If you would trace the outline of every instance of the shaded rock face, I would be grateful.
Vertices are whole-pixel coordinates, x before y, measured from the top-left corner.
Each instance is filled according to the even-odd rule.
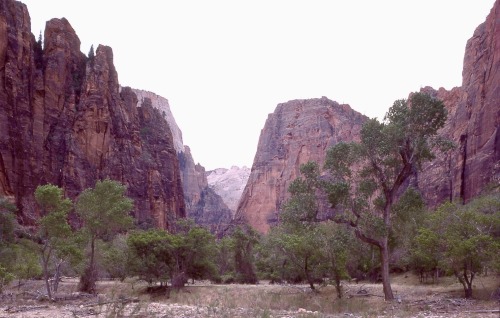
[[[170,128],[173,137],[175,150],[178,152],[184,152],[184,146],[182,136],[182,131],[178,126],[176,122],[172,112],[170,108],[169,101],[165,98],[152,92],[147,91],[138,89],[132,89],[138,98],[139,104],[146,99],[150,99],[152,106],[160,111],[161,115],[167,122]]]
[[[205,168],[199,164],[195,164],[189,147],[185,146],[183,152],[178,153],[182,174],[185,198],[186,202],[187,216],[193,219],[196,223],[207,227],[213,232],[222,232],[230,223],[232,219],[232,215],[231,211],[224,202],[222,198],[212,189],[208,185]]]
[[[288,187],[293,180],[299,176],[300,165],[310,161],[314,161],[323,164],[327,149],[339,142],[343,141],[347,142],[359,140],[360,130],[367,118],[359,113],[351,109],[349,105],[341,105],[324,97],[319,99],[295,100],[278,105],[274,113],[270,114],[261,133],[255,158],[247,184],[239,202],[235,218],[242,221],[246,222],[258,231],[264,233],[269,230],[270,225],[278,221],[280,207],[288,197]]]
[[[485,23],[481,24],[475,31],[471,39],[467,42],[464,60],[462,86],[449,91],[443,89],[435,90],[426,87],[423,90],[436,96],[444,101],[448,111],[448,121],[440,133],[455,142],[457,148],[446,156],[441,156],[425,167],[418,177],[418,184],[431,207],[436,205],[447,199],[451,200],[456,199],[467,202],[491,186],[500,186],[500,180],[500,49],[500,1],[496,1]]]
[[[186,209],[186,216],[194,219],[197,224],[205,226],[215,232],[219,232],[230,223],[232,216],[231,212],[220,196],[215,192],[208,185],[204,167],[199,164],[195,164],[189,147],[183,144],[182,133],[177,124],[171,110],[167,99],[154,93],[142,90],[133,89],[140,103],[144,100],[149,100],[151,104],[154,108],[158,109],[162,117],[168,122],[174,141],[174,145],[180,164],[182,184]]]
[[[50,183],[63,187],[68,197],[75,198],[82,190],[94,186],[96,180],[107,178],[120,181],[128,187],[127,193],[134,201],[135,207],[133,213],[138,222],[165,228],[176,218],[185,216],[185,207],[178,159],[170,129],[158,110],[153,108],[150,101],[144,100],[139,106],[137,97],[128,87],[120,90],[111,48],[99,45],[93,59],[87,59],[80,51],[80,42],[72,27],[66,19],[54,19],[48,22],[45,31],[43,52],[30,32],[30,19],[25,5],[12,0],[0,0],[0,195],[15,197],[21,222],[30,223],[37,216],[33,206],[33,193],[38,185]]]
[[[230,169],[220,168],[206,172],[207,180],[210,188],[214,190],[224,201],[230,209],[234,216],[237,206],[249,177],[250,173],[250,169],[246,166],[242,167],[232,166]]]

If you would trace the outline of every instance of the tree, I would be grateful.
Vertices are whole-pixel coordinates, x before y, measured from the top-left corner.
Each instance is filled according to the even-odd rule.
[[[90,248],[89,255],[90,253],[89,262],[84,272],[81,277],[79,287],[80,291],[95,293],[95,285],[97,278],[97,273],[95,261],[96,249],[96,240],[101,239],[110,240],[118,233],[129,228],[133,225],[133,218],[127,214],[133,207],[132,199],[125,197],[126,188],[118,182],[107,179],[102,181],[98,181],[93,189],[86,189],[77,197],[76,210],[83,222],[83,232],[89,240]]]
[[[419,191],[410,186],[399,198],[392,208],[393,219],[389,235],[389,247],[391,251],[391,259],[394,266],[402,270],[407,269],[411,266],[411,260],[412,239],[418,234],[418,230],[423,224],[426,217],[425,213],[427,212],[425,203]]]
[[[376,119],[369,120],[362,126],[360,142],[340,143],[328,150],[325,162],[325,168],[329,173],[329,177],[322,182],[322,186],[335,213],[334,220],[339,223],[344,223],[350,225],[359,239],[374,246],[379,250],[384,294],[386,300],[394,299],[389,276],[389,238],[395,214],[393,207],[398,201],[405,183],[416,170],[421,168],[424,162],[432,160],[436,151],[444,151],[450,148],[450,143],[437,137],[437,132],[446,122],[446,111],[442,102],[424,93],[413,93],[409,100],[397,100],[386,114],[384,122],[380,122]]]
[[[305,279],[312,291],[316,290],[314,283],[323,277],[322,267],[321,264],[325,263],[320,248],[319,232],[315,220],[318,210],[318,205],[315,194],[315,186],[317,178],[319,174],[319,169],[317,163],[308,163],[300,166],[300,171],[306,178],[298,178],[293,181],[288,189],[291,194],[290,199],[286,201],[283,207],[283,211],[280,216],[281,224],[277,227],[272,229],[270,236],[273,240],[277,253],[281,253],[285,258],[285,263],[287,267],[287,272],[294,274],[298,280]]]
[[[41,211],[42,216],[38,222],[38,239],[41,243],[39,250],[48,297],[52,300],[52,291],[57,292],[57,288],[59,279],[61,265],[67,257],[78,255],[79,251],[72,243],[72,231],[70,226],[67,221],[67,215],[72,206],[71,200],[63,198],[63,192],[61,188],[51,184],[38,186],[35,192],[35,199]],[[49,266],[54,257],[58,258],[56,266],[54,282],[51,289],[49,280],[50,271]]]
[[[435,276],[439,269],[439,263],[442,256],[439,246],[439,237],[437,233],[428,228],[419,228],[417,235],[413,238],[413,245],[411,249],[411,265],[415,271],[420,275],[420,282],[425,282],[425,275],[430,272],[434,272]]]
[[[317,217],[320,209],[316,194],[320,181],[320,172],[318,164],[310,162],[300,166],[301,177],[294,180],[288,189],[292,197],[283,205],[283,211],[280,216],[281,224],[271,230],[270,239],[277,253],[283,255],[286,266],[290,268],[286,271],[297,273],[298,277],[303,277],[308,283],[311,289],[315,290],[314,283],[326,277],[330,277],[336,286],[338,298],[342,297],[341,280],[347,277],[346,265],[349,246],[349,234],[344,227],[330,222],[319,224]]]
[[[94,49],[93,45],[91,45],[88,55],[88,59],[93,63],[95,56]]]
[[[14,279],[14,275],[1,265],[0,266],[0,295],[3,291],[3,288],[7,285]]]
[[[235,274],[235,281],[240,283],[249,284],[255,284],[258,280],[255,272],[254,263],[254,246],[256,246],[259,241],[258,234],[250,228],[245,228],[237,227],[231,235],[233,251]]]
[[[324,261],[322,263],[325,270],[333,281],[334,282],[337,294],[337,298],[342,298],[343,289],[342,289],[341,280],[349,278],[347,267],[348,258],[352,245],[352,234],[345,228],[333,222],[325,222],[318,225],[318,230],[319,250],[323,257]]]
[[[422,228],[415,240],[417,245],[416,254],[424,266],[429,263],[433,266],[438,266],[453,274],[463,286],[466,299],[472,297],[472,285],[474,278],[489,266],[499,266],[493,262],[497,262],[500,252],[500,239],[494,235],[500,228],[500,196],[498,195],[481,197],[464,206],[449,202],[442,205],[430,216],[426,227]]]
[[[16,211],[16,207],[12,204],[4,197],[0,197],[0,248],[5,245],[14,241],[14,231],[17,224],[14,213]]]
[[[229,236],[226,236],[216,241],[217,254],[216,257],[216,264],[218,272],[215,278],[216,281],[220,281],[223,283],[228,283],[234,280],[234,259],[232,256],[234,248],[233,247],[233,242]]]
[[[162,286],[170,278],[173,287],[180,288],[184,286],[188,278],[195,279],[212,278],[216,272],[216,268],[213,261],[216,251],[215,238],[209,231],[204,228],[195,225],[193,222],[181,220],[175,226],[177,233],[173,234],[160,229],[152,229],[145,231],[135,231],[130,234],[127,241],[130,251],[130,265],[133,274],[137,275],[151,284],[159,281]]]
[[[20,239],[16,245],[12,247],[15,253],[15,262],[12,270],[14,274],[18,280],[20,285],[22,279],[31,279],[40,277],[44,273],[40,263],[40,245],[31,240],[25,239]]]
[[[15,251],[14,247],[15,243],[15,231],[17,224],[14,212],[16,211],[16,207],[10,203],[8,199],[4,197],[0,197],[0,294],[3,288],[14,279],[13,268],[15,265]]]
[[[176,276],[181,275],[180,282],[183,283],[182,278],[183,274],[187,278],[196,279],[213,278],[217,272],[214,260],[217,251],[216,247],[215,238],[207,229],[196,225],[193,220],[178,220],[176,226],[178,229],[181,225],[185,228],[181,231],[177,231],[176,236],[181,238],[175,246],[174,253],[176,260],[179,265],[176,269]],[[175,287],[182,287],[184,284]]]
[[[110,278],[115,279],[119,279],[122,281],[127,277],[128,271],[127,262],[130,257],[127,242],[127,234],[119,234],[110,242],[103,242],[102,247],[98,247],[101,251],[100,260],[101,265],[105,271],[109,274]]]
[[[144,280],[151,284],[154,282],[160,282],[162,286],[166,282],[170,276],[170,269],[174,261],[172,255],[171,234],[161,229],[150,229],[148,230],[141,230],[133,231],[127,238],[127,243],[129,250],[130,256],[128,260],[128,266],[130,270],[130,274],[138,275],[140,279]]]
[[[40,31],[38,39],[34,44],[33,46],[34,58],[35,67],[38,69],[42,69],[43,65],[43,47],[42,36],[42,32]]]

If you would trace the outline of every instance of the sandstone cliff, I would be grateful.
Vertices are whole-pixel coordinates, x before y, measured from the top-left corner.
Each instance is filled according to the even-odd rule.
[[[99,45],[95,57],[90,59],[80,52],[80,42],[74,30],[66,19],[54,19],[46,23],[43,48],[36,41],[30,30],[30,18],[25,5],[14,0],[0,0],[0,195],[15,197],[20,220],[26,223],[32,222],[36,212],[33,208],[33,192],[38,185],[50,182],[64,188],[67,196],[75,198],[83,189],[94,186],[96,180],[108,177],[126,184],[129,197],[134,199],[135,208],[133,213],[139,223],[146,223],[165,228],[176,218],[185,216],[185,207],[179,165],[170,128],[160,112],[152,107],[151,101],[145,99],[139,106],[137,97],[128,87],[120,90],[111,48]]]
[[[351,109],[349,105],[341,105],[324,97],[319,99],[295,100],[278,105],[274,113],[270,114],[261,133],[254,161],[248,181],[239,202],[235,218],[246,222],[259,232],[267,232],[271,224],[277,222],[280,208],[282,204],[288,197],[288,186],[299,174],[300,165],[309,161],[323,163],[326,150],[340,141],[351,141],[358,140],[361,127],[366,117]]]
[[[230,210],[219,195],[208,186],[207,178],[205,172],[205,168],[199,164],[195,164],[189,147],[185,146],[184,151],[178,154],[182,173],[187,212],[188,217],[193,218],[197,224],[204,225],[210,228],[214,232],[220,232],[232,221],[232,214]]]
[[[220,168],[206,172],[209,187],[215,191],[219,195],[220,195],[231,211],[233,215],[235,214],[237,207],[239,201],[249,177],[250,173],[250,169],[246,166],[242,167],[232,166],[230,169]]]
[[[161,115],[168,123],[173,136],[174,145],[180,164],[182,184],[186,209],[186,216],[194,219],[197,224],[206,226],[213,231],[219,231],[229,224],[232,218],[232,213],[223,200],[214,190],[209,187],[204,167],[199,164],[195,164],[189,147],[183,144],[182,133],[177,124],[170,108],[168,100],[154,93],[142,90],[133,89],[139,100],[147,100],[151,101],[152,106],[160,111]]]
[[[448,111],[448,119],[446,125],[440,132],[441,136],[451,139],[455,142],[457,148],[445,155],[440,155],[433,161],[425,165],[421,171],[417,173],[412,183],[418,186],[429,206],[433,207],[447,200],[459,200],[466,202],[491,187],[500,187],[500,0],[497,0],[485,23],[479,26],[466,46],[464,61],[462,86],[448,91],[442,88],[438,90],[428,87],[421,90],[443,100]],[[277,217],[281,204],[286,198],[286,191],[290,181],[296,177],[300,164],[312,160],[322,164],[326,148],[341,140],[346,141],[357,139],[363,117],[348,108],[324,99],[318,100],[294,101],[279,105],[275,112],[269,116],[261,135],[251,174],[238,207],[237,218],[245,221],[259,231],[266,232],[271,224],[277,221]]]
[[[173,137],[174,145],[175,150],[179,153],[184,151],[184,147],[181,129],[179,127],[176,122],[170,107],[169,101],[165,98],[155,93],[144,90],[131,88],[136,95],[139,103],[143,103],[141,102],[148,98],[151,102],[152,106],[160,111],[161,115],[167,122],[170,128]]]
[[[462,86],[449,91],[443,89],[435,90],[427,87],[422,90],[435,95],[443,100],[448,110],[448,120],[441,133],[455,142],[457,148],[448,155],[437,159],[425,167],[418,177],[419,186],[423,192],[429,204],[433,206],[447,199],[458,199],[466,202],[489,187],[500,185],[500,131],[499,127],[500,119],[500,1],[497,0],[485,22],[478,27],[466,46],[462,76]]]

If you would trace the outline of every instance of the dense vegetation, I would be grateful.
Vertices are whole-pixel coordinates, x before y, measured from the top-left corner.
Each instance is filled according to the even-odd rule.
[[[366,279],[383,282],[385,299],[393,299],[389,276],[391,272],[412,270],[420,276],[423,283],[430,276],[434,281],[445,275],[454,276],[463,285],[465,298],[473,297],[473,279],[482,274],[497,275],[500,271],[500,196],[498,186],[469,203],[447,202],[433,210],[427,210],[417,190],[405,185],[413,173],[438,152],[450,148],[450,143],[436,138],[437,130],[443,125],[446,115],[442,103],[424,94],[414,94],[409,101],[396,101],[383,122],[371,120],[363,127],[361,141],[357,143],[339,143],[328,151],[324,167],[312,162],[302,165],[300,176],[289,186],[290,198],[283,206],[280,221],[267,235],[261,236],[246,226],[232,226],[223,238],[217,238],[206,229],[189,220],[179,220],[168,230],[138,226],[129,214],[134,203],[125,196],[126,188],[118,182],[109,180],[98,181],[93,189],[84,190],[73,203],[63,195],[63,189],[50,184],[37,187],[34,194],[39,222],[35,228],[21,227],[16,221],[16,208],[4,198],[0,198],[0,289],[12,281],[39,278],[44,279],[48,298],[52,299],[57,290],[60,275],[80,275],[80,290],[95,293],[98,278],[123,279],[136,276],[154,286],[181,288],[191,279],[208,279],[217,283],[238,283],[253,284],[264,278],[272,282],[307,283],[314,292],[319,284],[334,284],[339,299],[343,296],[342,279]]]

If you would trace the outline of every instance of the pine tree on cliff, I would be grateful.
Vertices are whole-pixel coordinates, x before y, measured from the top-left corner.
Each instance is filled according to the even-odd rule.
[[[91,45],[88,55],[88,60],[93,64],[95,56],[94,49],[93,45]]]
[[[38,39],[34,44],[34,57],[35,67],[38,69],[42,69],[43,65],[43,51],[42,32],[40,31]]]

